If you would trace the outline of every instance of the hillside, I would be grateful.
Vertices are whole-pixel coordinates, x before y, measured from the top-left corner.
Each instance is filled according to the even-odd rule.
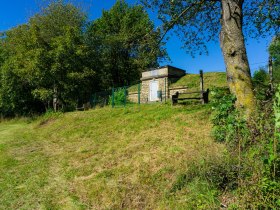
[[[224,145],[213,142],[210,135],[211,125],[209,120],[210,106],[194,105],[185,107],[153,104],[118,109],[105,108],[81,112],[75,112],[63,114],[48,114],[34,121],[30,120],[14,120],[0,123],[0,209],[116,209],[181,209],[200,208],[207,209],[219,207],[218,193],[209,183],[196,177],[197,170],[203,164],[204,170],[208,170],[206,166],[210,167],[211,163],[219,164],[222,160],[220,151],[224,151]]]
[[[204,74],[204,86],[206,90],[208,88],[211,89],[214,87],[227,87],[226,74],[225,72],[207,72],[205,73]],[[187,74],[174,83],[171,84],[171,87],[178,87],[185,86],[189,88],[189,90],[199,90],[200,86],[200,75],[198,74]]]

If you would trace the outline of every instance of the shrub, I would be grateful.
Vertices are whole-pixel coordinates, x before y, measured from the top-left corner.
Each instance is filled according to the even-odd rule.
[[[212,133],[216,141],[221,142],[226,142],[230,144],[239,142],[240,139],[247,139],[249,133],[247,127],[245,118],[241,115],[237,109],[236,109],[234,104],[236,100],[235,96],[231,95],[223,89],[215,88],[212,94],[212,107],[214,110],[212,117],[213,128]]]
[[[268,90],[268,86],[265,86],[265,72],[258,72],[255,76],[255,82],[258,81],[256,91],[258,101],[257,112],[247,121],[242,117],[242,113],[236,110],[234,105],[235,99],[232,95],[226,93],[219,90],[214,91],[212,103],[214,111],[212,116],[213,128],[213,134],[215,139],[220,142],[225,142],[228,150],[232,157],[236,157],[238,161],[234,163],[227,162],[232,166],[228,168],[220,165],[214,164],[211,170],[209,170],[209,176],[213,177],[214,183],[218,183],[220,188],[229,189],[233,189],[237,187],[238,202],[235,204],[241,209],[280,209],[280,161],[279,157],[280,117],[280,87],[275,95],[274,105],[265,90]],[[233,181],[236,180],[235,182],[230,182],[226,181],[228,177]],[[234,167],[234,170],[227,170]]]
[[[114,96],[111,95],[109,98],[109,105],[112,105],[114,102],[114,105],[124,105],[126,103],[127,99],[127,89],[125,88],[120,88],[115,91],[114,92]]]
[[[254,91],[257,99],[260,100],[266,100],[271,99],[272,93],[271,95],[269,84],[270,80],[269,78],[269,74],[262,68],[254,72],[254,74],[252,80],[254,88]]]

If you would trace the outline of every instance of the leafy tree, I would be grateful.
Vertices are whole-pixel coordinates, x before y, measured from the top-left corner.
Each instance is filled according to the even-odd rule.
[[[2,37],[1,39],[1,33],[0,35],[0,67],[1,67],[5,60],[6,55],[5,57],[5,52],[4,41]]]
[[[22,92],[15,88],[10,81],[23,81],[24,87],[24,91],[28,96],[28,101],[39,101],[45,104],[45,108],[53,107],[55,109],[62,107],[74,105],[78,99],[85,100],[92,91],[91,87],[94,80],[95,72],[86,65],[87,55],[88,50],[84,42],[83,31],[86,22],[86,16],[80,9],[71,4],[66,4],[62,1],[57,1],[52,3],[38,14],[31,18],[28,23],[7,31],[4,40],[8,56],[2,68],[2,76],[7,84],[6,88],[10,89],[12,93],[2,98],[2,102],[6,104],[5,100],[8,99],[17,104],[22,96]],[[26,106],[21,106],[19,110],[24,108]],[[10,97],[14,95],[17,97]]]
[[[98,54],[100,59],[99,68],[102,70],[99,74],[101,83],[103,88],[126,85],[131,82],[139,80],[141,72],[145,69],[158,66],[158,59],[164,57],[165,52],[161,47],[160,38],[160,34],[154,30],[154,26],[148,15],[144,10],[142,6],[130,6],[122,0],[118,0],[114,6],[108,11],[103,11],[102,17],[91,23],[87,31],[88,42],[93,46],[94,50],[98,46]]]
[[[279,31],[279,0],[183,0],[141,0],[146,7],[156,8],[159,14],[159,18],[164,22],[163,33],[165,33],[176,26],[176,31],[181,37],[187,50],[192,52],[194,50],[202,49],[202,52],[206,50],[206,42],[213,40],[217,40],[219,30],[220,32],[220,42],[227,70],[227,76],[228,82],[231,92],[235,95],[237,99],[236,103],[237,107],[244,107],[248,115],[254,110],[255,102],[251,77],[246,50],[244,42],[244,33],[255,36],[269,32]]]
[[[70,4],[65,4],[60,1],[51,4],[38,15],[31,19],[30,23],[34,28],[35,35],[42,41],[40,47],[47,51],[46,56],[43,60],[48,63],[43,66],[47,69],[43,73],[47,73],[44,78],[49,80],[43,80],[48,83],[43,85],[43,88],[52,87],[50,90],[54,96],[54,99],[60,100],[64,104],[68,104],[76,100],[80,99],[84,101],[88,98],[91,91],[91,84],[94,79],[95,72],[87,67],[85,61],[88,59],[87,54],[88,49],[84,42],[83,32],[86,22],[86,16],[80,9]],[[37,29],[39,29],[39,33],[37,34]]]
[[[279,84],[280,82],[280,36],[276,37],[275,37],[270,46],[269,49],[270,54],[273,60],[273,78],[274,82]]]
[[[1,58],[2,62],[0,66],[0,108],[1,116],[8,116],[29,114],[35,112],[40,112],[41,108],[40,107],[42,104],[38,101],[34,99],[30,91],[31,86],[24,77],[20,76],[24,73],[20,73],[19,69],[23,64],[23,62],[18,62],[24,55],[20,55],[21,49],[18,49],[17,53],[16,53],[10,49],[16,49],[16,43],[9,43],[8,40],[8,33],[2,35],[1,40],[1,44],[2,48],[1,53]],[[18,32],[23,38],[26,35],[25,26],[21,26],[13,30]]]

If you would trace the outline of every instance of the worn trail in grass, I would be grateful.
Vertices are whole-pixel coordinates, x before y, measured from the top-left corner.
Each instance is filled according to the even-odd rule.
[[[14,208],[29,209],[123,209],[160,209],[189,208],[195,205],[192,200],[196,193],[209,192],[211,196],[205,195],[204,208],[216,206],[216,195],[210,190],[208,185],[194,180],[188,183],[180,178],[192,167],[206,161],[220,162],[223,145],[214,143],[210,135],[211,125],[209,119],[210,110],[208,106],[171,107],[167,105],[157,105],[153,104],[132,107],[124,109],[103,108],[84,112],[77,112],[47,116],[30,123],[24,122],[8,122],[0,124],[0,173],[0,209]]]

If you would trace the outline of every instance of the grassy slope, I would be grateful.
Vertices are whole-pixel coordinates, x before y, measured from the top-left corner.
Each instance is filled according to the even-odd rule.
[[[210,90],[214,87],[227,87],[226,74],[227,73],[221,72],[207,72],[205,73],[204,74],[204,85],[205,89],[209,88]],[[200,90],[200,78],[199,74],[187,74],[176,82],[172,84],[171,83],[171,87],[178,87],[185,86],[189,88],[189,90]]]
[[[141,105],[140,110],[137,106],[126,109],[116,109],[106,108],[82,112],[75,112],[41,119],[30,123],[24,121],[0,123],[0,209],[53,209],[57,208],[70,209],[137,209],[145,208],[150,209],[186,209],[201,207],[207,209],[216,207],[216,193],[208,184],[195,180],[186,183],[183,175],[194,166],[206,161],[215,162],[221,161],[219,150],[223,150],[223,145],[214,143],[210,136],[209,106],[170,107],[169,105]]]
[[[216,87],[222,88],[227,87],[226,74],[227,73],[221,72],[206,72],[208,73],[204,73],[204,88],[205,90],[209,88],[211,94],[211,90]],[[171,84],[171,88],[174,87],[186,87],[188,88],[188,92],[196,91],[200,91],[200,75],[198,74],[187,74],[176,82]],[[199,93],[195,93],[193,94],[181,94],[180,97],[188,97],[186,98],[193,97],[199,97],[200,95]],[[209,99],[211,102],[211,95],[210,93]],[[186,102],[190,102],[190,101],[191,100],[184,101]],[[191,103],[193,103],[193,101],[191,101]]]

